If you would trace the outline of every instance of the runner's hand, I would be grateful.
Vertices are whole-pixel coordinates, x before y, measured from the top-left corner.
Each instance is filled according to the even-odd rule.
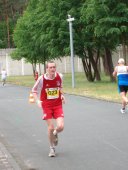
[[[38,100],[36,102],[39,108],[40,107],[41,109],[42,105],[42,101]]]
[[[65,104],[66,100],[65,102],[65,98],[64,95],[61,95],[61,99],[63,104]]]

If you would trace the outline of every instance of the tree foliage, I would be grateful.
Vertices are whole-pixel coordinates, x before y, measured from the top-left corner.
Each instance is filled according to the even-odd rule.
[[[128,8],[126,0],[125,2],[117,0],[113,1],[105,0],[104,1],[98,0],[89,0],[87,1],[86,1],[82,9],[82,16],[81,18],[86,26],[84,29],[87,33],[89,32],[93,34],[94,40],[95,45],[99,45],[95,48],[98,49],[99,47],[100,53],[105,53],[104,58],[106,61],[105,62],[112,82],[113,80],[112,74],[113,68],[111,53],[119,44],[123,44],[123,43],[120,38],[120,37],[124,37],[126,39],[128,32],[128,26],[127,28],[128,20],[127,16],[128,14]]]
[[[67,0],[63,1],[59,0],[51,0],[47,1],[43,0],[30,0],[27,8],[24,14],[18,21],[14,34],[14,41],[17,48],[15,57],[19,53],[21,57],[25,57],[28,62],[35,63],[45,63],[46,60],[62,57],[66,55],[70,55],[69,40],[69,31],[68,24],[66,20],[68,13],[76,19],[73,23],[73,30],[74,48],[75,54],[81,58],[86,76],[89,81],[101,80],[100,76],[99,61],[101,55],[107,66],[108,73],[110,76],[110,80],[113,81],[112,73],[113,69],[112,56],[112,51],[116,49],[119,44],[123,44],[127,45],[128,35],[128,2],[125,0],[116,0],[112,1],[108,0],[85,0],[87,1],[79,0]]]
[[[14,47],[13,38],[13,31],[15,27],[17,20],[23,13],[24,10],[27,3],[27,0],[1,0],[0,3],[0,48],[9,48]]]

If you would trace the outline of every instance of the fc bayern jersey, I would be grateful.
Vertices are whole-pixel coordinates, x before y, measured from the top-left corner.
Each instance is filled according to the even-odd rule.
[[[61,95],[60,88],[61,90],[62,84],[62,80],[58,73],[57,73],[55,78],[51,80],[50,79],[46,79],[44,75],[43,75],[42,79],[43,77],[43,87],[41,91],[40,98],[41,101],[43,101],[43,105],[44,107],[57,106],[61,104],[62,104]]]

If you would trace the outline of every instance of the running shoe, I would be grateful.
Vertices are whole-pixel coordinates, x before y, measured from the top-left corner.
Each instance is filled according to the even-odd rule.
[[[56,156],[55,153],[55,148],[52,147],[51,146],[50,151],[48,156],[51,157],[55,157]]]
[[[125,109],[122,109],[120,110],[123,115],[125,113]]]
[[[54,146],[56,146],[58,145],[58,135],[56,131],[53,131],[53,135],[54,139],[53,138]]]

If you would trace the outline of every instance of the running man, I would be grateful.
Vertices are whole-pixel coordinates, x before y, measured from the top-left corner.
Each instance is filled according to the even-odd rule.
[[[47,71],[46,72],[45,74],[39,77],[32,89],[32,92],[38,106],[42,108],[43,112],[43,116],[42,119],[47,121],[46,122],[48,127],[48,135],[50,146],[49,158],[50,157],[54,157],[56,156],[55,151],[55,147],[58,143],[58,133],[64,130],[64,115],[62,105],[62,103],[65,103],[65,98],[62,91],[62,74],[56,72],[56,65],[54,61],[49,61],[46,66]],[[56,125],[55,126],[53,120],[55,120]],[[38,96],[39,93],[39,98]]]
[[[4,86],[6,82],[7,74],[5,69],[4,68],[1,72],[1,79],[3,86]]]
[[[113,75],[115,78],[117,75],[118,81],[118,89],[122,99],[122,107],[120,111],[122,112],[120,113],[125,113],[125,109],[127,104],[128,104],[128,98],[126,97],[128,89],[128,66],[125,66],[125,62],[123,58],[120,58],[118,61],[118,66],[116,66],[114,70]]]
[[[35,73],[34,78],[36,82],[38,78],[38,71],[35,71]]]

